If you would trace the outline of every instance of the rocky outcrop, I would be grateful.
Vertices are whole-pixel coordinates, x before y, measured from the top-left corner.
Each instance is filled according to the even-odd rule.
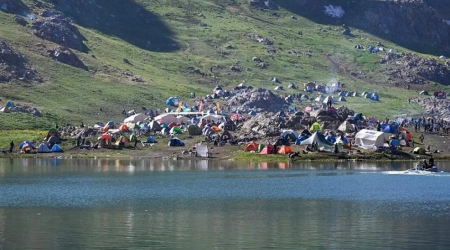
[[[73,25],[69,19],[61,15],[53,15],[53,16],[37,20],[32,25],[33,30],[33,34],[41,38],[46,40],[51,41],[62,46],[81,51],[83,50],[83,39],[77,28]]]
[[[49,56],[50,57],[55,60],[62,63],[78,68],[82,69],[87,70],[87,68],[84,64],[77,56],[77,55],[72,52],[69,48],[63,47],[58,47],[54,49],[52,49],[47,51]]]
[[[23,0],[0,0],[0,11],[2,11],[12,13],[16,13],[21,12],[27,9],[27,6],[21,1]]]
[[[275,9],[278,7],[270,0],[249,0],[248,2],[251,7],[253,7],[263,9]]]
[[[25,81],[32,81],[36,79],[37,72],[26,62],[28,61],[25,56],[12,50],[5,42],[0,41],[0,82],[8,82],[14,79]]]
[[[433,59],[427,58],[423,58],[415,54],[408,53],[403,55],[398,56],[393,56],[389,54],[383,56],[382,60],[389,62],[394,62],[394,68],[386,72],[390,78],[398,79],[411,84],[425,84],[429,82],[436,82],[445,85],[450,85],[450,71],[448,67],[440,63]]]

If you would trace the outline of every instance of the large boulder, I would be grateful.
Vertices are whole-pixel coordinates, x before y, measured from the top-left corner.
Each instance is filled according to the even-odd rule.
[[[78,68],[82,69],[87,70],[87,68],[84,64],[77,56],[77,55],[72,52],[69,48],[63,47],[58,47],[55,49],[49,50],[47,51],[49,56],[50,57],[55,60],[62,63]]]
[[[32,26],[33,30],[33,34],[41,38],[46,40],[51,41],[62,46],[68,47],[75,50],[82,51],[84,46],[83,43],[83,38],[76,27],[71,23],[69,19],[61,15],[53,15],[53,16],[37,20],[33,22]]]

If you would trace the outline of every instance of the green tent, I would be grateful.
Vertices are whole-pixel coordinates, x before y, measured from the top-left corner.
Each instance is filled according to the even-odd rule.
[[[175,126],[171,128],[170,133],[173,134],[182,134],[182,132],[180,128],[181,127]]]
[[[266,146],[263,144],[259,144],[255,151],[258,153],[262,151],[261,150]]]
[[[426,150],[424,148],[420,147],[416,147],[415,149],[414,147],[413,153],[416,154],[424,155],[426,152]]]
[[[322,129],[321,126],[318,122],[315,122],[311,125],[310,130],[311,131],[320,131]]]
[[[203,134],[202,133],[201,127],[200,129],[197,125],[189,125],[188,128],[188,132],[190,136],[199,135]]]

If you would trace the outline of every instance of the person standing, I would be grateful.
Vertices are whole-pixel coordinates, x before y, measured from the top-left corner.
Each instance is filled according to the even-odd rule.
[[[10,142],[10,147],[9,152],[12,153],[13,151],[14,146],[15,146],[13,141]]]
[[[422,133],[419,138],[421,142],[422,145],[424,140],[424,136]]]

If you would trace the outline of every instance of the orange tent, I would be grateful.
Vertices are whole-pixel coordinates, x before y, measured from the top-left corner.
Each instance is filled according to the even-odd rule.
[[[213,126],[210,128],[216,132],[219,132],[220,130],[220,128],[216,126]]]
[[[118,128],[122,131],[127,131],[128,130],[128,126],[125,124],[123,124]]]
[[[279,147],[277,151],[278,154],[288,154],[293,152],[289,146],[283,145]]]
[[[254,142],[250,142],[246,147],[244,150],[245,151],[253,151],[257,149],[258,148],[258,144]]]

